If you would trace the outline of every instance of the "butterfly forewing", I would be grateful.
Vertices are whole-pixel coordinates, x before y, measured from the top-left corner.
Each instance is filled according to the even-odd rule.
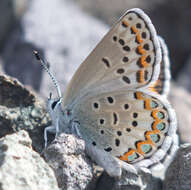
[[[160,72],[158,80],[153,84],[150,86],[150,90],[154,91],[166,97],[167,97],[168,93],[169,93],[170,85],[170,81],[171,77],[170,72],[170,62],[169,58],[167,45],[165,43],[163,39],[159,36],[159,40],[161,49],[161,53],[162,57],[160,65]]]
[[[125,14],[108,33],[81,65],[70,82],[64,98],[64,106],[75,102],[90,93],[95,94],[99,92],[107,92],[125,88],[130,89],[136,89],[147,85],[157,80],[159,74],[161,57],[161,53],[157,36],[154,28],[149,18],[139,9],[132,9]]]

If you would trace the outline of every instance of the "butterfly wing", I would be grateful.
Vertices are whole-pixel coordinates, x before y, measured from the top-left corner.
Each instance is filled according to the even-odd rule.
[[[164,99],[162,99],[156,93],[139,91],[121,91],[119,92],[105,93],[85,99],[78,103],[75,107],[73,111],[74,116],[78,117],[78,120],[80,124],[79,131],[83,139],[89,144],[96,147],[101,150],[108,152],[112,155],[128,163],[132,164],[145,159],[153,160],[151,164],[157,162],[163,158],[173,142],[173,138],[176,133],[176,119],[175,114],[168,102]]]
[[[66,91],[64,98],[64,106],[74,103],[87,94],[99,92],[106,92],[112,90],[119,90],[124,88],[133,89],[144,87],[153,83],[158,79],[160,69],[161,53],[159,42],[154,27],[146,14],[141,9],[131,9],[130,11],[126,12],[108,33],[81,65],[73,77]]]
[[[72,79],[65,94],[63,107],[72,111],[72,117],[79,122],[79,132],[82,137],[87,143],[116,157],[128,163],[135,164],[144,161],[148,161],[147,166],[154,164],[163,158],[173,142],[176,131],[176,118],[174,112],[165,98],[163,98],[158,94],[150,90],[152,85],[156,85],[160,72],[161,54],[161,48],[159,44],[159,40],[154,28],[149,18],[140,9],[132,9],[125,14],[116,24],[81,65]]]
[[[159,39],[161,50],[162,59],[160,65],[160,72],[158,80],[153,84],[151,85],[150,90],[154,91],[166,97],[167,97],[168,93],[169,93],[170,85],[170,81],[171,77],[170,72],[170,64],[168,50],[167,46],[163,39],[159,36]]]

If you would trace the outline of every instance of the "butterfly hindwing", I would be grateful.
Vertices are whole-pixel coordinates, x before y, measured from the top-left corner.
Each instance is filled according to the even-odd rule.
[[[152,96],[141,91],[123,91],[121,92],[104,93],[81,101],[73,110],[73,114],[79,117],[80,128],[79,129],[83,139],[88,143],[104,151],[108,152],[112,155],[128,163],[136,163],[136,162],[152,156],[164,144],[166,138],[170,138],[170,145],[172,142],[171,136],[176,132],[175,120],[172,109],[166,100],[165,103],[153,94]],[[161,151],[166,152],[169,147]],[[173,131],[170,135],[167,131]]]
[[[108,33],[81,65],[70,82],[64,98],[64,105],[71,104],[74,100],[78,101],[83,96],[89,93],[106,92],[108,91],[119,90],[123,88],[135,89],[149,85],[158,79],[160,68],[161,52],[158,39],[153,25],[147,15],[142,11],[138,9],[132,9],[125,14]]]

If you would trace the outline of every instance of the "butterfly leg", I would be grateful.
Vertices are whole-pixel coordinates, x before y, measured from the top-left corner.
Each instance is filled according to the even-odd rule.
[[[55,134],[56,133],[56,129],[55,126],[48,126],[50,127],[46,127],[44,131],[44,137],[45,145],[44,145],[46,149],[47,145],[47,140],[48,142],[47,133],[49,132]]]
[[[79,124],[79,123],[74,121],[73,123],[72,121],[72,133],[77,135],[78,137],[82,138],[81,134],[79,130],[80,125]]]
[[[56,130],[55,133],[56,131],[55,138],[58,136],[59,132],[59,119],[57,117],[55,124],[55,128]]]

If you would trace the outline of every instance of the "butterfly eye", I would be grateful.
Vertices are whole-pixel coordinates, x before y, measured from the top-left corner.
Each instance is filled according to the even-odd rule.
[[[58,102],[60,102],[60,98],[59,100],[53,102],[51,105],[52,110],[54,110],[54,109]]]
[[[51,107],[53,111],[57,103],[57,101],[53,102],[51,106]]]

